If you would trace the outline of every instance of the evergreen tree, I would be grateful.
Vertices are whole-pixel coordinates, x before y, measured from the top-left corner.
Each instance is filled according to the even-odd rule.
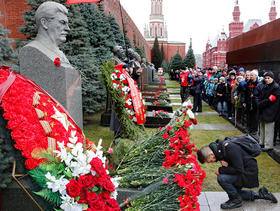
[[[172,57],[171,62],[170,68],[174,70],[180,70],[183,66],[183,61],[181,56],[178,52]]]
[[[163,43],[161,45],[161,61],[162,63],[165,62],[165,55]]]
[[[135,47],[135,51],[139,54],[141,58],[145,58],[145,52],[144,54],[143,49],[137,46]]]
[[[10,32],[9,30],[5,29],[4,28],[2,24],[0,24],[0,65],[5,65],[10,66],[13,70],[14,71],[18,72],[18,66],[16,62],[16,56],[14,52],[13,51],[11,44],[12,40],[7,37],[7,36]],[[1,13],[0,16],[1,18]]]
[[[114,34],[114,37],[116,44],[123,47],[123,49],[125,49],[124,36],[120,28],[120,27],[116,21],[115,17],[113,16],[108,16],[108,20],[110,24],[112,33]]]
[[[188,67],[189,68],[194,68],[195,62],[196,64],[195,58],[192,47],[192,41],[190,41],[190,45],[187,53],[183,61],[184,66]]]
[[[153,64],[154,64],[156,69],[159,69],[157,68],[161,67],[162,60],[161,57],[161,53],[159,47],[159,45],[157,37],[156,36],[152,50],[152,57],[151,59]]]

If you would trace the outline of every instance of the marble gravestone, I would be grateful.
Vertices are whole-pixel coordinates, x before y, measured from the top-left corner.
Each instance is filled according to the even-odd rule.
[[[20,73],[30,79],[36,83],[47,92],[52,96],[62,105],[66,108],[72,117],[81,129],[83,129],[82,101],[81,81],[81,77],[78,71],[77,71],[71,66],[56,66],[53,61],[42,52],[36,48],[27,45],[21,49],[19,58],[20,64]]]

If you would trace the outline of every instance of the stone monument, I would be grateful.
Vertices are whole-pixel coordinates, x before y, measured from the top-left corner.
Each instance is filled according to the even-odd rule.
[[[39,6],[35,14],[35,18],[38,31],[36,38],[21,49],[19,55],[20,69],[20,73],[31,79],[57,100],[61,104],[67,109],[80,128],[83,129],[82,103],[81,82],[81,77],[78,71],[74,69],[66,57],[64,53],[57,47],[62,43],[66,41],[66,37],[69,31],[68,20],[67,16],[68,12],[65,6],[55,2],[47,1]]]

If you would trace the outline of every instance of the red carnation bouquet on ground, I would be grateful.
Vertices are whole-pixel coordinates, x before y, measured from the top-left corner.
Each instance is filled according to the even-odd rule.
[[[116,195],[115,188],[117,185],[116,179],[112,179],[108,174],[107,168],[105,164],[106,159],[101,150],[101,140],[97,147],[90,145],[80,129],[67,112],[58,102],[32,81],[21,75],[13,72],[9,67],[0,66],[0,96],[1,106],[4,111],[4,118],[8,120],[7,128],[11,130],[11,136],[15,142],[14,146],[22,152],[22,156],[26,158],[25,164],[26,168],[30,170],[28,174],[35,180],[42,189],[36,193],[64,210],[87,210],[91,211],[96,210],[120,210],[115,199]]]

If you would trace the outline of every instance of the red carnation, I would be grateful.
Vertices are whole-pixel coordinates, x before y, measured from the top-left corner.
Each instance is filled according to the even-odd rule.
[[[197,120],[195,119],[191,119],[191,120],[195,126],[197,124]]]
[[[125,84],[128,84],[128,81],[126,80],[121,81]]]
[[[169,131],[173,128],[170,126],[168,126],[166,127],[167,131]]]
[[[276,98],[272,93],[269,97],[269,99],[272,103],[273,102],[277,99]]]
[[[169,137],[170,136],[166,133],[163,134],[163,139],[167,140]]]
[[[192,106],[191,105],[187,105],[187,108],[192,109]]]
[[[95,185],[94,180],[95,182],[94,177],[93,175],[88,174],[86,175],[81,175],[78,180],[79,184],[83,187],[87,188],[88,189],[94,186]]]
[[[54,61],[54,65],[59,66],[57,67],[61,66],[60,58],[58,57],[56,57]]]
[[[81,186],[78,182],[78,181],[73,178],[72,178],[68,184],[67,183],[66,188],[68,195],[74,198],[75,198],[80,195],[82,187]]]

